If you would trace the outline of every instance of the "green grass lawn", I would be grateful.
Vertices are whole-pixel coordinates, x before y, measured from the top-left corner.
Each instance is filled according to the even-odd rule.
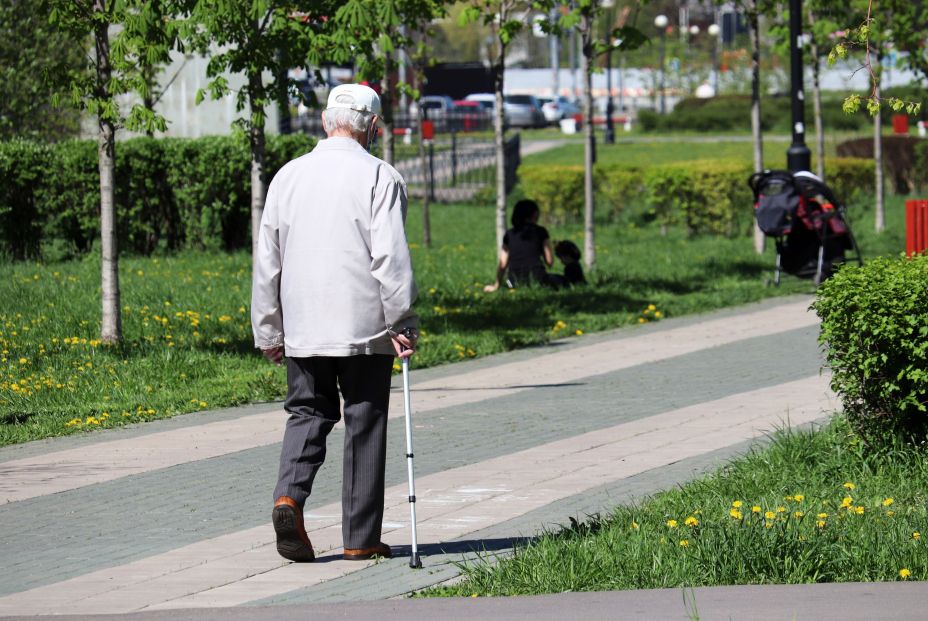
[[[3,266],[7,276],[0,284],[0,445],[163,417],[197,410],[282,398],[285,390],[284,370],[270,366],[253,349],[249,320],[250,258],[246,253],[187,252],[171,256],[122,258],[121,283],[125,342],[112,348],[99,344],[99,262],[96,257],[60,264],[13,263]],[[770,250],[762,257],[753,253],[750,238],[690,237],[676,228],[663,237],[653,225],[636,225],[633,220],[600,225],[597,238],[598,264],[587,288],[559,291],[530,288],[485,294],[481,288],[495,276],[493,209],[469,205],[439,205],[432,208],[433,248],[421,248],[421,213],[416,202],[409,211],[408,230],[420,294],[417,308],[422,317],[423,335],[415,366],[430,366],[592,332],[749,302],[771,296],[811,290],[811,283],[787,278],[779,289],[767,285],[774,259]],[[881,236],[872,235],[869,221],[857,230],[866,254],[894,254],[902,250],[902,199],[892,199],[888,216],[889,230]],[[583,245],[580,225],[550,227],[554,239],[570,238]]]
[[[605,164],[621,164],[642,166],[683,162],[705,159],[717,159],[742,161],[750,165],[753,161],[753,145],[748,134],[698,134],[682,136],[678,134],[635,134],[626,138],[619,132],[614,145],[604,145],[598,135],[597,150],[597,162]],[[522,163],[528,165],[550,164],[557,165],[583,165],[583,142],[574,140],[560,147],[524,157]],[[786,151],[789,146],[789,136],[767,137],[764,143],[764,163],[767,168],[786,168]],[[849,134],[829,135],[826,144],[826,174],[828,156],[834,156],[837,143],[858,136]]]
[[[426,596],[518,595],[560,592],[728,585],[862,581],[923,580],[928,578],[928,549],[925,542],[928,513],[928,465],[923,450],[901,447],[879,450],[862,445],[839,418],[821,431],[785,430],[774,435],[771,445],[733,462],[711,476],[656,495],[637,505],[619,507],[612,514],[579,521],[516,548],[511,556],[498,560],[489,555],[464,567],[464,580],[454,585],[425,592]]]

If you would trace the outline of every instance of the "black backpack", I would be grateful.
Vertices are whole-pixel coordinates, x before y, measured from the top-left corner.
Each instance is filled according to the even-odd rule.
[[[791,173],[787,171],[768,171],[764,173],[756,173],[749,179],[749,184],[754,193],[755,199],[755,215],[758,227],[765,235],[780,237],[789,234],[793,228],[797,210],[802,200],[802,196]]]

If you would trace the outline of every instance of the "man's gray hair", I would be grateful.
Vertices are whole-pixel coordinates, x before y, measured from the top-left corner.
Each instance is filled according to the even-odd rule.
[[[353,134],[366,134],[370,126],[372,114],[358,111],[347,108],[329,108],[322,111],[323,119],[326,132],[329,133],[339,130],[346,130]]]

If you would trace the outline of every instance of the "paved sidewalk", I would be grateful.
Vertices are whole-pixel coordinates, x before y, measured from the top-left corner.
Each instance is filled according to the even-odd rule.
[[[547,346],[412,373],[420,544],[425,568],[408,570],[408,521],[401,398],[391,410],[384,538],[401,556],[378,564],[340,560],[340,427],[332,433],[328,458],[306,509],[306,525],[321,562],[302,565],[287,563],[275,553],[269,513],[284,415],[278,403],[187,416],[137,427],[0,449],[0,615],[69,614],[120,614],[164,610],[165,618],[210,618],[248,616],[271,619],[327,602],[355,602],[352,616],[375,610],[380,619],[409,605],[457,619],[440,604],[387,600],[456,577],[458,561],[486,552],[506,553],[514,543],[569,520],[602,511],[690,479],[743,452],[772,428],[820,421],[837,406],[820,371],[816,318],[807,309],[811,298],[796,296],[714,313],[558,342]],[[632,593],[584,596],[592,618],[621,602],[640,602],[677,616],[657,601],[674,597]],[[519,602],[544,601],[543,597],[463,604],[490,607],[475,614],[540,617],[560,608],[542,602],[519,612]],[[705,603],[741,611],[738,597],[705,592]],[[366,609],[358,600],[380,601]]]

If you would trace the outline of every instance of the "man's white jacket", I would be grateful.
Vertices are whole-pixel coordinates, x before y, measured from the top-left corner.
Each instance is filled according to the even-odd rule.
[[[287,163],[276,175],[269,186],[254,259],[251,314],[256,346],[263,349],[284,345],[288,357],[333,356],[395,353],[388,334],[417,326],[418,319],[412,309],[417,293],[404,226],[407,206],[406,182],[394,168],[370,154],[354,139],[334,136],[319,142],[312,152]]]

